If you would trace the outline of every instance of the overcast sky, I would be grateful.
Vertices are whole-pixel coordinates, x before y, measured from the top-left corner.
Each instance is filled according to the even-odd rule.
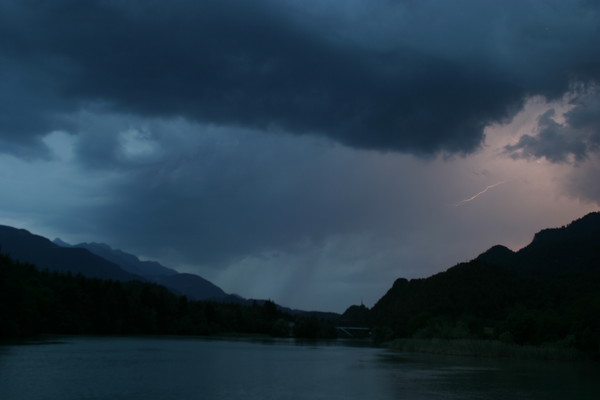
[[[362,300],[370,308],[391,286],[396,277],[422,278],[473,258],[496,243],[517,250],[528,243],[539,229],[562,225],[600,208],[600,2],[592,0],[453,0],[253,0],[155,1],[1,0],[0,15],[0,222],[73,243],[96,241],[203,276],[230,293],[272,300],[289,307],[341,312]]]

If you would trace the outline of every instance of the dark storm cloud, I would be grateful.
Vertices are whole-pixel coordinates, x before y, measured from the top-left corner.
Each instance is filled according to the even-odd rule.
[[[553,163],[580,162],[584,160],[591,154],[597,152],[600,147],[600,92],[595,87],[574,98],[571,102],[572,107],[564,116],[564,122],[557,122],[555,118],[555,110],[551,109],[540,117],[538,123],[538,131],[536,135],[523,135],[515,145],[506,146],[505,150],[515,158],[545,158]]]
[[[330,8],[318,11],[319,2],[245,1],[87,1],[61,0],[43,2],[27,1],[4,1],[0,7],[1,83],[0,129],[5,142],[26,144],[52,129],[68,129],[64,115],[92,107],[149,117],[182,117],[197,122],[294,133],[323,135],[352,147],[429,154],[441,151],[465,153],[479,147],[485,125],[509,118],[529,95],[562,96],[573,80],[586,82],[598,78],[600,67],[600,23],[597,5],[591,2],[503,2],[499,4],[475,1],[450,2],[325,2]],[[335,17],[355,7],[373,7],[369,17],[381,22],[382,29],[363,21]]]
[[[293,138],[263,135],[253,132],[229,132],[205,128],[204,136],[210,140],[191,140],[184,134],[179,141],[170,139],[162,141],[167,134],[156,123],[151,129],[163,152],[160,162],[151,162],[131,169],[129,173],[106,189],[108,193],[115,193],[118,199],[93,225],[101,236],[109,236],[129,248],[148,248],[148,243],[153,243],[153,249],[145,250],[158,256],[164,251],[177,251],[177,255],[170,255],[180,263],[197,263],[218,267],[246,256],[275,251],[294,251],[299,246],[321,242],[330,235],[369,229],[382,222],[382,217],[391,202],[399,200],[393,195],[382,197],[375,194],[383,189],[383,183],[375,182],[369,163],[337,148],[309,141],[299,141]],[[199,129],[182,122],[174,130],[181,132]]]

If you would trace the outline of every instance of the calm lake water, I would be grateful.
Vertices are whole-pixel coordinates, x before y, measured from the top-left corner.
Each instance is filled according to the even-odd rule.
[[[162,338],[62,337],[38,344],[0,345],[0,400],[75,399],[141,399],[145,400],[222,399],[412,399],[600,399],[600,368],[595,364],[543,363],[397,353],[389,350],[353,345],[349,341],[305,343],[288,340],[212,340],[193,338]]]

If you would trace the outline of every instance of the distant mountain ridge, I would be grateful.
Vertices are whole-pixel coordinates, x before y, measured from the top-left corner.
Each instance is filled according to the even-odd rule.
[[[142,261],[136,256],[117,249],[114,249],[107,244],[101,243],[82,243],[75,245],[70,245],[58,238],[53,243],[59,243],[63,246],[67,246],[73,248],[82,248],[87,250],[116,264],[129,273],[140,275],[149,281],[163,285],[175,293],[180,295],[184,295],[193,300],[209,300],[222,301],[229,297],[222,289],[205,279],[195,274],[182,273],[164,266],[157,262],[153,261]]]
[[[209,281],[195,274],[182,273],[153,261],[142,261],[136,256],[102,243],[83,243],[72,245],[58,238],[53,241],[20,228],[0,225],[0,253],[6,254],[16,261],[32,264],[43,270],[83,275],[87,277],[119,281],[142,281],[156,283],[165,287],[175,294],[185,296],[192,300],[210,301],[239,304],[249,306],[256,304],[262,305],[268,300],[260,299],[247,299],[235,294],[229,294]],[[279,310],[295,315],[314,315],[320,318],[335,319],[340,314],[329,312],[297,310],[277,305]]]
[[[120,281],[143,280],[140,275],[130,273],[124,270],[116,264],[82,248],[68,248],[62,247],[41,236],[33,234],[23,229],[0,225],[0,250],[16,260],[33,264],[42,269],[46,269],[51,271],[66,272],[74,274],[81,274],[88,277]]]
[[[138,274],[147,278],[154,276],[166,276],[178,274],[176,270],[166,267],[155,261],[141,261],[137,256],[130,254],[118,249],[114,249],[106,243],[81,243],[74,245],[69,245],[58,238],[55,238],[54,243],[66,245],[70,247],[75,247],[84,248],[102,257],[115,263],[130,273]]]
[[[19,261],[33,264],[40,268],[52,271],[83,275],[87,277],[120,281],[148,281],[163,285],[178,295],[184,295],[194,300],[230,301],[236,297],[230,296],[217,286],[202,277],[192,274],[182,274],[153,261],[142,261],[137,257],[119,250],[112,249],[109,245],[97,243],[84,243],[73,246],[57,238],[53,241],[23,229],[0,225],[0,251]]]
[[[82,243],[75,245],[71,245],[56,237],[54,243],[67,247],[85,248],[95,254],[113,262],[128,272],[137,274],[152,282],[160,284],[166,287],[176,294],[183,295],[193,300],[207,300],[251,306],[255,303],[261,306],[269,300],[261,299],[247,299],[234,294],[228,294],[220,288],[209,281],[197,275],[188,273],[181,273],[173,269],[166,267],[155,261],[142,261],[136,256],[117,249],[113,249],[110,245],[103,243]],[[313,315],[328,320],[336,319],[340,314],[329,312],[299,310],[277,305],[279,310],[294,315]]]
[[[532,242],[521,250],[514,252],[503,246],[498,245],[491,248],[477,257],[476,260],[484,261],[510,268],[525,274],[561,274],[578,273],[600,269],[600,218],[600,212],[594,212],[574,221],[567,225],[559,228],[551,228],[542,230],[534,235]]]

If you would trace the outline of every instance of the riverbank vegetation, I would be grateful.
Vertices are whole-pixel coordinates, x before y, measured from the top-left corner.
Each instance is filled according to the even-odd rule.
[[[344,331],[354,330],[366,335],[371,332],[374,343],[391,343],[392,347],[407,351],[522,358],[561,359],[584,357],[600,359],[600,213],[593,213],[564,227],[540,231],[529,245],[515,253],[503,246],[495,246],[472,261],[460,264],[427,278],[409,280],[401,278],[396,280],[388,292],[370,310],[363,305],[351,307],[335,321],[321,319],[313,315],[287,313],[271,301],[249,305],[190,300],[156,284],[138,281],[113,281],[39,270],[33,265],[18,262],[0,254],[0,337],[15,337],[45,333],[72,334],[160,334],[215,335],[225,333],[310,338],[333,338],[337,336],[336,324]]]
[[[592,357],[588,354],[572,347],[561,347],[554,345],[519,345],[512,343],[508,343],[497,340],[465,339],[446,339],[434,338],[426,339],[402,338],[393,340],[385,344],[388,348],[404,352],[410,352],[435,354],[480,357],[518,359],[546,360],[559,361],[579,361],[588,360]]]
[[[370,311],[370,323],[373,328],[373,339],[380,343],[393,341],[395,347],[430,352],[507,356],[511,354],[533,354],[532,348],[538,348],[536,358],[563,358],[566,353],[584,353],[589,357],[600,358],[600,276],[596,273],[578,274],[555,276],[524,276],[508,269],[477,260],[457,266],[426,279],[411,280],[399,279],[385,296]],[[552,352],[558,356],[550,357]]]
[[[297,316],[282,312],[272,301],[247,306],[231,303],[221,303],[206,301],[192,301],[183,296],[177,296],[161,285],[137,281],[123,282],[90,278],[62,273],[42,271],[30,264],[16,262],[5,255],[0,255],[0,337],[6,338],[30,336],[41,334],[169,334],[186,335],[217,335],[222,333],[257,334],[279,337],[322,338],[334,338],[338,334],[331,322],[308,315]]]

